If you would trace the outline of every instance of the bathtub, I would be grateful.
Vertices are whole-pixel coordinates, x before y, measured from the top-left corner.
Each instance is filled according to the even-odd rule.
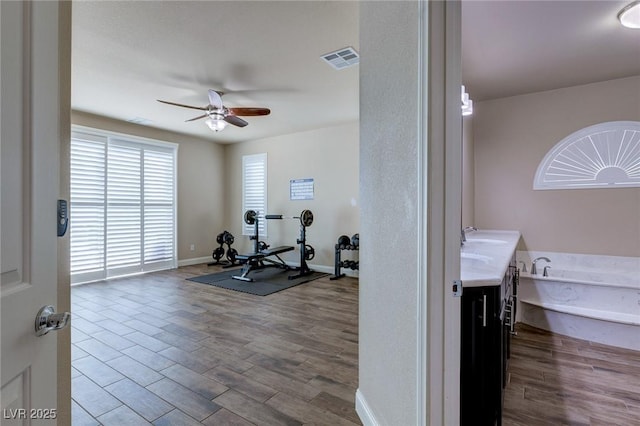
[[[528,252],[518,251],[516,256],[521,270],[518,294],[518,321],[557,333],[600,343],[636,350],[640,350],[640,258],[628,257],[586,255],[548,252]],[[538,274],[531,276],[531,260],[541,256],[551,259],[548,277],[542,277],[543,268],[547,263],[542,261],[537,264]],[[521,260],[527,265],[527,272],[523,272]]]

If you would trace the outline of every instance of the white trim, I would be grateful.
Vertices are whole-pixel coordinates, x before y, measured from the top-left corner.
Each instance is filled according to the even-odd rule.
[[[417,332],[416,345],[416,405],[416,415],[417,425],[427,425],[428,389],[428,369],[429,349],[427,336],[428,330],[428,293],[425,285],[428,281],[428,266],[426,262],[428,251],[429,236],[428,229],[428,195],[429,181],[428,176],[429,154],[428,144],[429,124],[428,116],[429,108],[429,7],[427,2],[419,2],[418,67],[418,124],[417,135],[418,141],[417,166],[419,179],[417,186],[418,214],[417,233],[417,275],[418,279],[416,293],[417,304],[416,327]]]
[[[212,262],[212,258],[210,256],[206,257],[202,257],[178,260],[178,267],[188,266],[200,264],[208,263]],[[314,271],[319,272],[333,274],[335,271],[334,266],[322,265],[308,264],[309,268]],[[343,269],[342,273],[349,277],[358,278],[359,274],[357,270]],[[297,262],[287,261],[286,264],[291,267],[299,267],[301,263]]]
[[[424,151],[419,159],[422,163],[421,198],[421,217],[418,251],[419,276],[421,288],[418,310],[418,362],[423,364],[418,366],[417,425],[459,425],[460,411],[460,299],[453,297],[450,283],[459,277],[459,235],[461,223],[461,196],[462,118],[460,112],[461,65],[460,61],[461,37],[461,2],[428,2],[421,16],[426,26],[421,33],[421,63],[425,69],[420,73],[421,89],[420,105],[425,109],[419,117],[421,147]]]
[[[178,260],[177,265],[178,267],[189,266],[198,264],[209,263],[213,261],[213,258],[210,256],[206,256],[208,257],[203,257]]]
[[[131,141],[149,145],[171,148],[178,150],[179,144],[177,143],[153,139],[107,130],[99,129],[82,125],[72,124],[72,132],[88,133],[104,137],[118,138],[122,138],[128,141]]]
[[[356,412],[364,426],[377,426],[381,424],[376,420],[374,415],[371,409],[367,403],[364,397],[359,388],[356,391],[356,399],[355,404]]]

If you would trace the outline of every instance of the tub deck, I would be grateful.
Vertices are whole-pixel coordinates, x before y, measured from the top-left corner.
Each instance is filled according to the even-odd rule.
[[[518,320],[529,325],[573,337],[640,351],[640,261],[636,258],[602,257],[556,253],[529,252],[527,257],[518,252],[521,260],[544,256],[552,259],[549,277],[538,275],[532,276],[524,271],[520,276]],[[606,266],[612,267],[610,271],[605,270]],[[580,268],[574,271],[569,267]]]

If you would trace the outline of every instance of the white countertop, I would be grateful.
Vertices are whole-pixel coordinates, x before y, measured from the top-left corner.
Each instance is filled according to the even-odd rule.
[[[470,231],[466,233],[466,241],[461,248],[461,279],[464,287],[476,287],[500,285],[514,253],[520,237],[519,231],[487,230]]]

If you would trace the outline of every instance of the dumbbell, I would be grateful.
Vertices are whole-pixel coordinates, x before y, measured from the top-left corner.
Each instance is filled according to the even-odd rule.
[[[350,246],[351,239],[346,235],[341,235],[338,239],[338,247],[341,249],[346,249],[349,244]]]

